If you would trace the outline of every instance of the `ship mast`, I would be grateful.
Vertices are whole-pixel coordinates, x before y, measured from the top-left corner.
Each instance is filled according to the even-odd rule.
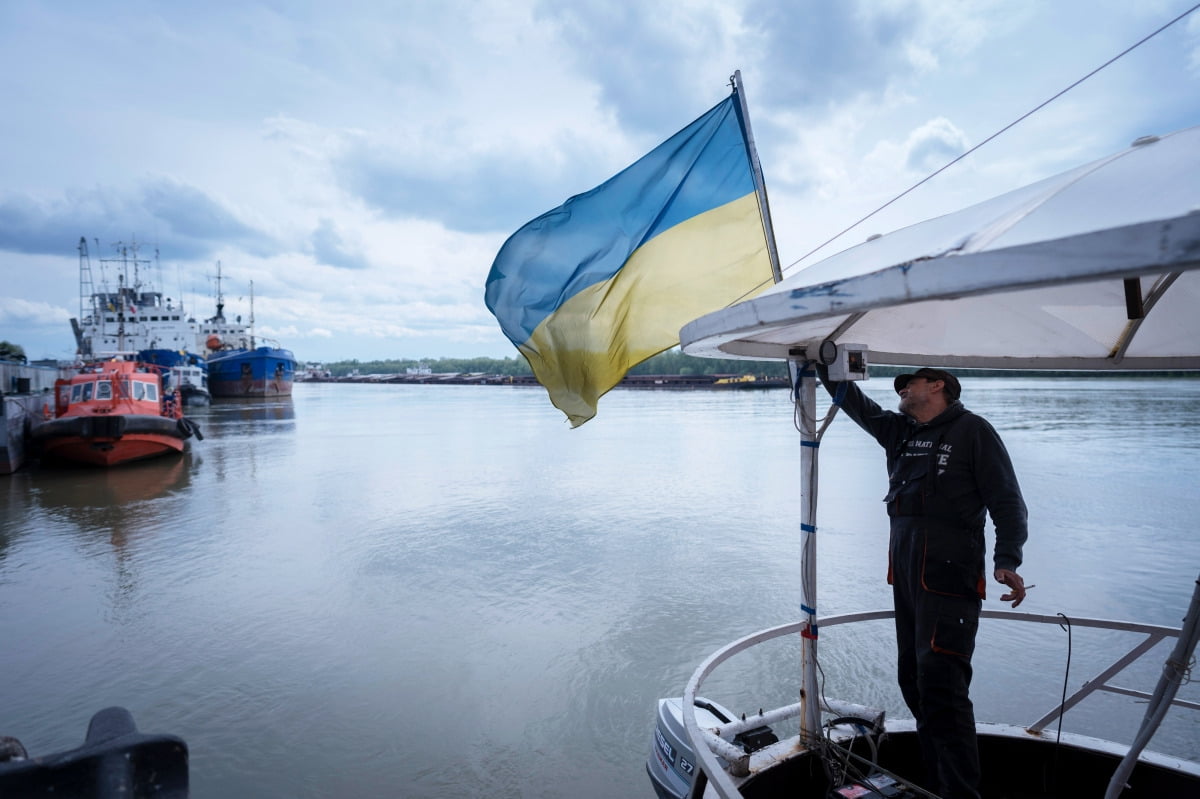
[[[216,314],[212,320],[219,323],[224,323],[223,309],[224,303],[221,285],[222,276],[221,275],[221,263],[219,259],[217,262],[217,273],[216,277],[217,289],[217,295]]]
[[[117,353],[123,353],[125,348],[125,323],[128,309],[136,309],[140,302],[139,292],[141,285],[137,270],[143,264],[149,264],[148,260],[139,258],[137,240],[133,239],[129,245],[119,241],[113,245],[120,254],[119,258],[99,258],[102,271],[102,297],[98,299],[93,293],[93,327],[98,329],[101,336],[107,335],[103,305],[113,301],[117,317]],[[108,294],[107,283],[103,276],[104,265],[109,264],[120,264],[118,275],[118,290],[115,297]],[[85,284],[91,286],[90,262],[87,258],[86,242],[81,238],[81,293]],[[131,263],[134,269],[134,280],[132,284],[128,284],[128,271]],[[93,347],[92,356],[97,355]],[[83,301],[81,296],[81,315]]]
[[[123,270],[118,276],[118,294],[117,321],[118,325],[117,334],[117,354],[124,353],[125,345],[124,341],[125,333],[125,311],[124,299],[125,293],[125,274]]]
[[[250,349],[255,349],[256,347],[254,332],[254,294],[253,279],[250,282],[250,313],[249,320],[250,342]]]
[[[120,269],[118,276],[118,290],[115,301],[118,327],[117,334],[117,350],[119,354],[124,351],[125,322],[128,309],[136,309],[142,300],[139,294],[141,287],[139,268],[143,264],[148,266],[150,261],[138,257],[138,246],[135,238],[128,245],[123,242],[118,242],[113,245],[121,253],[119,258],[100,259],[101,266],[111,263],[120,263]],[[134,279],[132,284],[128,283],[128,273],[131,263],[134,270]],[[104,327],[102,323],[101,330],[103,336]],[[106,296],[107,289],[103,288]]]
[[[85,309],[85,301],[91,301],[93,316],[96,310],[96,301],[94,295],[94,287],[91,273],[90,260],[85,237],[81,236],[78,247],[80,258],[79,266],[80,270],[79,278],[80,282],[80,305],[79,318],[82,320],[86,318]]]
[[[81,236],[78,248],[80,254],[79,267],[79,313],[78,320],[71,320],[79,357],[89,357],[93,356],[92,336],[85,333],[85,325],[91,325],[93,330],[100,322],[101,307],[95,292],[86,238]],[[90,314],[85,303],[91,303]]]

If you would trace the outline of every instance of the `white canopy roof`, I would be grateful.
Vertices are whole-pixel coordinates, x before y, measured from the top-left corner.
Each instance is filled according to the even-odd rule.
[[[697,319],[681,329],[681,344],[687,354],[721,358],[786,359],[806,350],[811,358],[823,339],[867,345],[872,363],[1020,369],[1141,370],[1200,369],[1200,126],[1166,136],[1141,138],[1129,149],[971,207],[875,238],[803,269],[760,296]]]

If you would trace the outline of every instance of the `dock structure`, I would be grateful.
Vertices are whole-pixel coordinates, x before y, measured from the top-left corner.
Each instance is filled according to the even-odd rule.
[[[20,468],[28,458],[30,430],[44,420],[53,410],[55,381],[69,372],[70,368],[47,364],[30,364],[6,360],[0,362],[0,475],[10,474]]]
[[[52,394],[37,394],[12,395],[6,394],[0,399],[0,475],[7,475],[19,469],[25,462],[28,452],[30,430],[42,421],[46,402],[52,402]]]

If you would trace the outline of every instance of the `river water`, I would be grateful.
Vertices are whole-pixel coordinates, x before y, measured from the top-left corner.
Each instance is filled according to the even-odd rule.
[[[652,795],[644,769],[657,697],[679,695],[694,668],[715,649],[750,632],[798,619],[798,452],[787,391],[614,391],[603,399],[596,419],[572,431],[539,388],[298,384],[289,401],[222,401],[191,413],[206,434],[182,456],[107,470],[34,467],[0,481],[0,734],[16,735],[34,755],[78,746],[92,712],[113,704],[130,708],[142,731],[179,734],[190,748],[192,795],[199,797],[631,797]],[[1032,517],[1023,575],[1035,586],[1022,611],[1179,625],[1200,568],[1200,380],[980,378],[967,381],[963,400],[1000,430],[1017,467]],[[836,418],[822,442],[818,565],[821,615],[887,608],[883,453],[845,418]],[[1045,647],[1030,647],[1000,622],[981,631],[974,693],[982,715],[992,705],[1013,723],[1029,723],[1057,701],[1065,678],[1074,688],[1095,675],[1106,639],[1054,627]],[[887,624],[866,635],[831,634],[820,650],[829,693],[905,714],[892,682]],[[762,706],[753,690],[782,679],[784,703],[797,683],[790,645],[752,658],[712,684],[711,697],[739,711]],[[1143,709],[1135,700],[1113,695],[1079,718],[1128,741]],[[1200,750],[1200,713],[1182,712],[1170,719],[1151,748],[1195,757]],[[1162,660],[1116,681],[1150,690]],[[863,384],[883,404],[895,406],[888,379]],[[984,607],[1004,609],[994,589]],[[1179,695],[1200,702],[1195,683]]]

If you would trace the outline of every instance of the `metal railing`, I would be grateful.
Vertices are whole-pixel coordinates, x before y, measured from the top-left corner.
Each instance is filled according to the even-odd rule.
[[[763,630],[740,639],[719,650],[703,661],[690,678],[683,695],[683,723],[696,758],[698,767],[690,796],[702,796],[706,783],[712,785],[723,799],[734,799],[741,795],[733,778],[749,775],[749,754],[729,743],[722,735],[732,735],[741,730],[798,717],[802,706],[798,703],[768,711],[713,729],[701,728],[696,717],[696,698],[704,681],[721,664],[738,654],[768,641],[801,633],[809,623],[802,621]],[[1150,693],[1111,684],[1110,680],[1161,642],[1180,635],[1180,628],[1120,621],[1071,617],[1071,626],[1126,632],[1143,636],[1138,642],[1082,686],[1024,729],[1037,735],[1050,723],[1094,693],[1106,692],[1148,700],[1152,698]],[[1012,611],[982,610],[981,619],[1061,625],[1064,617]],[[880,610],[834,616],[820,620],[821,629],[839,626],[894,618],[894,610]],[[878,711],[831,700],[822,700],[822,708],[836,714],[873,718]],[[1200,711],[1200,704],[1173,698],[1171,705]],[[726,770],[718,760],[723,758],[730,766]]]

